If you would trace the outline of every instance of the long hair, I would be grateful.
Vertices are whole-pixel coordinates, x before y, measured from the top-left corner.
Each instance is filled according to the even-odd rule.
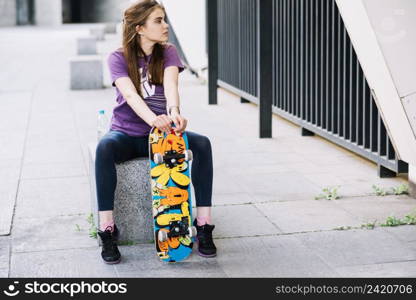
[[[140,36],[136,31],[136,25],[144,26],[149,16],[155,9],[159,8],[163,10],[166,16],[166,12],[163,6],[154,0],[144,0],[135,3],[125,10],[123,21],[123,34],[122,43],[123,53],[127,63],[128,69],[128,73],[139,95],[143,98],[143,95],[141,89],[141,75],[138,66],[139,56],[144,58],[145,54],[139,42]],[[163,84],[163,78],[164,68],[163,70],[164,59],[163,54],[165,46],[157,42],[153,47],[151,61],[149,62],[148,71],[150,75],[150,82],[154,85],[158,84],[159,85]]]

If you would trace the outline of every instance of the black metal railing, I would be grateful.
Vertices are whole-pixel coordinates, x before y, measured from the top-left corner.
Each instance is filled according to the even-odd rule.
[[[266,72],[259,67],[271,65],[272,107],[273,112],[301,126],[303,135],[317,134],[377,163],[379,167],[379,175],[383,177],[407,172],[407,163],[398,159],[360,65],[338,9],[334,0],[208,0],[207,6],[216,6],[216,15],[211,12],[208,16],[208,23],[216,22],[217,26],[216,32],[209,32],[208,42],[218,42],[217,53],[211,48],[209,52],[209,67],[213,66],[214,72],[209,75],[210,81],[215,80],[217,85],[238,94],[244,101],[248,100],[262,105],[267,93],[262,86]],[[271,28],[263,24],[266,20],[258,17],[261,9],[266,10],[270,8],[273,10]],[[263,51],[268,35],[273,46],[271,58]],[[210,103],[216,103],[214,91],[210,91]],[[268,128],[262,130],[271,136],[271,123]],[[211,84],[210,89],[216,88]]]

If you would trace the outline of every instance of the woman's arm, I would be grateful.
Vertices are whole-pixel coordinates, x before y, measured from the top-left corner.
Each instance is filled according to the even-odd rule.
[[[184,131],[187,125],[187,120],[180,115],[180,104],[178,88],[178,77],[179,71],[177,66],[170,66],[164,69],[164,75],[164,80],[163,78],[165,96],[167,100],[167,109],[168,113],[175,125],[175,130],[180,132]]]
[[[170,128],[170,119],[165,115],[161,115],[157,116],[147,105],[137,92],[137,91],[133,83],[129,77],[119,77],[115,82],[115,84],[124,98],[128,104],[138,116],[146,122],[150,126],[154,126],[164,131],[169,132]]]

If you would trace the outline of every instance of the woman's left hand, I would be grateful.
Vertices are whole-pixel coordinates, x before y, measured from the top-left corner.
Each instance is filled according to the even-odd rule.
[[[173,111],[170,116],[175,125],[175,127],[173,127],[174,131],[178,133],[183,133],[181,132],[185,131],[187,124],[187,119],[186,119],[179,114],[178,112],[174,111]]]

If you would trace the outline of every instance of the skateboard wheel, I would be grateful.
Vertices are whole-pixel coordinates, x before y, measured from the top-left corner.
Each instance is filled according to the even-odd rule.
[[[155,153],[154,156],[154,162],[157,164],[161,164],[163,161],[163,156],[159,153]]]
[[[192,226],[188,228],[189,236],[191,237],[195,237],[197,235],[197,231],[195,226]]]
[[[184,154],[185,154],[185,161],[189,161],[193,160],[193,152],[189,149],[187,150],[186,150]]]
[[[163,230],[159,230],[158,235],[158,240],[161,242],[163,242],[167,240],[168,238],[167,232]]]

